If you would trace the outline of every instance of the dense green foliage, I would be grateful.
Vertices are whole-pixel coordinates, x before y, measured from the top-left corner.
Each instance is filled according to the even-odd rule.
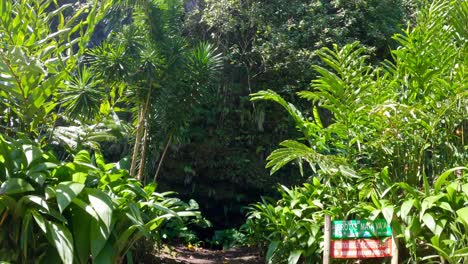
[[[248,226],[269,243],[268,257],[275,262],[287,259],[289,263],[296,263],[302,255],[306,261],[319,262],[318,254],[322,251],[316,236],[320,233],[325,212],[336,219],[383,217],[392,224],[408,253],[401,261],[415,263],[439,256],[450,263],[463,263],[467,261],[467,177],[468,152],[466,131],[468,107],[466,66],[467,62],[466,30],[462,25],[468,6],[466,2],[461,5],[454,2],[433,3],[422,11],[417,18],[417,26],[394,36],[400,46],[391,52],[393,61],[386,61],[380,66],[369,65],[363,48],[357,43],[347,45],[340,49],[335,45],[333,49],[323,48],[318,55],[327,66],[314,66],[319,75],[312,83],[311,90],[298,92],[299,96],[312,102],[313,106],[311,118],[306,118],[292,105],[271,90],[254,93],[252,99],[274,101],[286,109],[303,136],[296,140],[286,140],[268,158],[272,174],[293,160],[299,165],[301,174],[310,176],[311,184],[290,190],[285,187],[280,188],[282,199],[277,202],[265,202],[255,205],[250,212]],[[323,125],[317,106],[329,110],[333,116],[332,124]]]
[[[130,178],[127,171],[120,168],[121,164],[106,164],[101,154],[96,152],[91,159],[90,154],[83,150],[75,155],[72,162],[63,163],[58,161],[52,153],[43,152],[35,143],[27,140],[8,140],[0,138],[0,202],[1,227],[0,238],[0,258],[5,261],[16,261],[24,263],[52,263],[61,261],[65,263],[87,263],[91,260],[95,263],[116,263],[121,261],[137,240],[144,236],[158,238],[161,226],[168,220],[173,218],[177,221],[182,221],[181,217],[198,216],[199,212],[192,210],[193,205],[188,205],[174,198],[155,192],[155,185],[142,186],[136,179]]]
[[[124,124],[113,108],[123,93],[123,87],[92,72],[84,62],[92,35],[100,20],[109,16],[118,4],[111,1],[93,1],[82,3],[60,5],[55,1],[2,1],[0,5],[0,116],[0,216],[0,260],[25,263],[89,263],[119,263],[126,257],[131,262],[133,257],[130,251],[136,242],[145,236],[154,241],[162,241],[168,232],[180,231],[188,224],[187,217],[196,216],[189,223],[196,222],[201,219],[196,202],[184,203],[177,199],[168,196],[172,193],[155,193],[155,184],[143,186],[139,180],[130,177],[126,160],[115,163],[106,164],[100,151],[102,142],[108,142],[120,138],[130,131],[129,126]],[[186,69],[191,67],[192,76],[205,74],[195,58],[204,59],[202,52],[212,52],[213,48],[208,44],[203,44],[187,57]],[[52,150],[57,150],[60,158],[56,157]],[[84,149],[93,149],[92,155]],[[119,78],[126,78],[120,73]]]
[[[396,33],[411,20],[418,1],[375,1],[371,0],[347,1],[276,1],[228,0],[208,1],[188,1],[184,32],[195,40],[208,40],[215,44],[224,55],[224,66],[218,89],[213,91],[202,104],[194,108],[189,130],[185,128],[167,152],[166,160],[162,167],[160,181],[161,187],[174,189],[188,197],[195,196],[219,228],[234,227],[244,220],[242,207],[259,199],[261,194],[273,194],[277,181],[286,184],[296,183],[301,180],[291,176],[295,168],[287,168],[272,176],[264,169],[265,159],[276,147],[276,143],[296,135],[285,114],[274,106],[250,102],[248,94],[264,89],[271,89],[291,100],[297,101],[293,93],[307,87],[316,74],[311,66],[320,62],[315,52],[322,47],[331,47],[332,43],[346,44],[357,40],[365,44],[368,53],[374,54],[372,61],[379,61],[389,56],[389,46],[394,46],[391,36]],[[322,115],[324,123],[329,123],[331,116]]]
[[[60,6],[55,5],[52,1],[2,1],[0,12],[0,41],[1,45],[0,54],[1,58],[0,62],[1,78],[0,104],[2,111],[0,132],[12,135],[21,134],[27,134],[43,138],[61,115],[56,109],[62,101],[66,106],[72,98],[62,95],[62,91],[67,92],[66,81],[70,79],[70,73],[75,71],[78,60],[84,51],[96,24],[112,3],[107,1],[95,1],[81,6],[75,7],[71,4]],[[90,87],[76,87],[76,82],[73,87],[83,89],[81,96],[85,96],[91,91]]]
[[[311,263],[320,261],[322,250],[322,224],[325,213],[336,219],[384,217],[400,237],[401,263],[466,262],[468,253],[468,164],[467,33],[468,1],[357,0],[353,1],[153,0],[128,1],[124,0],[0,0],[0,261],[28,263],[105,263],[133,262],[166,241],[201,244],[196,235],[209,240],[205,245],[227,248],[242,242],[265,246],[267,263]],[[198,205],[192,198],[197,199],[216,230],[201,230],[210,222],[200,216]],[[234,229],[245,221],[246,204],[257,202],[248,208],[247,222],[240,230]],[[190,203],[172,197],[175,190]],[[146,245],[138,252],[134,251],[140,242]],[[261,195],[277,195],[260,201]]]
[[[372,0],[358,1],[320,1],[316,0],[298,1],[289,1],[286,5],[285,1],[249,1],[231,0],[215,1],[209,0],[204,2],[206,6],[202,11],[202,21],[209,25],[208,32],[226,52],[231,63],[240,68],[241,74],[245,74],[250,88],[272,86],[276,89],[284,89],[284,85],[291,89],[303,88],[310,80],[315,75],[311,68],[315,61],[314,54],[317,49],[337,43],[342,45],[353,41],[360,40],[369,47],[376,50],[378,54],[385,54],[388,49],[388,41],[394,33],[398,31],[400,26],[405,24],[412,9],[416,5],[414,1],[376,1]]]
[[[191,45],[181,33],[180,19],[182,10],[182,1],[143,1],[126,5],[130,14],[131,23],[114,32],[100,45],[90,50],[86,60],[98,79],[108,85],[111,91],[109,98],[104,97],[109,103],[109,111],[116,111],[124,114],[133,113],[133,120],[137,128],[134,142],[130,175],[137,175],[140,180],[157,178],[159,172],[159,168],[164,159],[164,154],[159,153],[163,147],[170,144],[174,135],[176,136],[185,128],[190,119],[189,113],[211,90],[210,84],[216,80],[216,73],[220,66],[220,56],[211,44],[204,42]],[[111,12],[107,16],[116,15]]]

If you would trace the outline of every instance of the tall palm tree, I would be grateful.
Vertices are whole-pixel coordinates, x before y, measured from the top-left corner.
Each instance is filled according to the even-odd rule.
[[[211,80],[212,73],[217,71],[221,64],[221,58],[215,51],[214,47],[205,43],[199,44],[192,48],[189,43],[182,35],[181,29],[182,1],[178,0],[172,0],[156,1],[149,0],[136,2],[133,6],[121,5],[132,9],[132,24],[123,26],[122,31],[113,33],[102,45],[90,51],[89,63],[92,68],[103,81],[113,87],[115,97],[112,101],[114,105],[123,104],[133,108],[136,116],[136,127],[130,174],[135,175],[138,179],[143,180],[146,156],[148,149],[149,135],[159,131],[151,131],[150,122],[162,116],[160,112],[163,108],[156,110],[157,102],[161,102],[161,98],[171,90],[184,91],[178,94],[180,98],[179,103],[183,104],[187,101],[192,101],[193,97]],[[162,123],[160,126],[170,126],[170,123]],[[137,163],[140,159],[140,165],[137,174]],[[160,132],[165,129],[161,128]]]

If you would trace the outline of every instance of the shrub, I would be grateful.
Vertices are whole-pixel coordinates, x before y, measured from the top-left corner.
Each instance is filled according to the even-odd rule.
[[[468,107],[466,83],[467,52],[466,31],[462,21],[468,14],[468,2],[436,1],[420,11],[416,27],[394,37],[401,47],[392,51],[393,59],[377,66],[369,65],[363,48],[357,42],[340,48],[322,49],[318,54],[328,68],[316,66],[319,77],[312,82],[312,90],[299,92],[299,96],[313,102],[312,111],[303,113],[272,90],[252,94],[252,100],[272,100],[287,110],[303,137],[282,142],[281,147],[270,154],[267,165],[273,173],[292,161],[298,163],[301,174],[309,176],[311,184],[292,190],[281,188],[282,199],[277,202],[265,202],[254,205],[249,217],[251,225],[263,235],[257,238],[270,244],[266,259],[296,263],[301,257],[310,262],[323,250],[313,242],[319,231],[303,229],[304,221],[312,221],[321,227],[324,212],[336,219],[347,219],[353,217],[375,218],[381,216],[390,222],[410,254],[404,261],[417,262],[437,257],[452,263],[467,262],[466,214],[468,198],[462,190],[466,188],[467,138],[466,132]],[[320,117],[324,110],[331,112],[333,117],[331,124],[323,124]],[[309,207],[314,200],[324,205],[302,215],[302,211]],[[321,194],[309,186],[325,186]],[[307,197],[296,201],[292,197]]]
[[[199,216],[199,212],[194,210],[188,205],[175,198],[167,197],[168,193],[155,193],[155,185],[142,186],[137,180],[128,177],[128,172],[120,168],[120,164],[106,164],[100,154],[95,152],[93,160],[88,152],[81,151],[75,155],[72,162],[64,163],[58,161],[52,153],[44,151],[33,142],[28,140],[10,140],[0,136],[0,255],[0,259],[7,261],[15,261],[23,263],[41,262],[87,263],[91,261],[95,263],[119,263],[136,241],[143,237],[158,237],[158,231],[162,224],[170,220],[182,221],[181,217]]]

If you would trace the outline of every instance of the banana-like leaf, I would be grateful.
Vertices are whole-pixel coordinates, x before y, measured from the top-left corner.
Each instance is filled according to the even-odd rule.
[[[54,245],[58,252],[63,263],[68,264],[73,264],[74,249],[73,244],[73,238],[70,231],[63,225],[52,222],[46,221],[47,231],[46,235],[50,242],[50,243]]]
[[[3,182],[0,187],[0,195],[8,194],[7,195],[30,192],[35,190],[31,184],[30,184],[26,181],[20,178],[10,178]]]
[[[63,212],[67,206],[71,203],[74,198],[81,193],[85,186],[84,184],[73,182],[62,182],[57,185],[56,190],[56,194],[57,202],[60,212]]]
[[[89,203],[93,208],[99,217],[102,222],[104,226],[100,226],[101,230],[105,232],[103,234],[106,238],[110,235],[112,219],[113,210],[114,208],[112,200],[107,194],[99,190],[88,188],[85,189],[88,194]]]

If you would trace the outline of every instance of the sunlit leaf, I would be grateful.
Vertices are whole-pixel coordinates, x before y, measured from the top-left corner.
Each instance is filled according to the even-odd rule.
[[[33,186],[24,180],[20,178],[10,178],[3,182],[0,187],[0,195],[7,194],[14,194],[27,192],[34,191],[34,190]]]
[[[83,189],[85,187],[84,184],[79,183],[75,182],[62,182],[57,185],[56,190],[57,203],[59,208],[60,212],[64,212],[63,211],[71,202]]]

